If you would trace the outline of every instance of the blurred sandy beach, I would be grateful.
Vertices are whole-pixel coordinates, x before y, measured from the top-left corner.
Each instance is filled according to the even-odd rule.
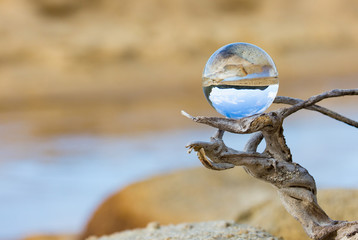
[[[279,95],[303,98],[336,88],[358,88],[358,2],[353,0],[303,0],[299,1],[275,0],[139,0],[135,1],[87,0],[0,0],[0,144],[0,204],[4,214],[0,216],[0,225],[6,227],[0,230],[0,239],[16,239],[29,233],[78,233],[93,210],[107,195],[129,183],[145,177],[183,167],[199,166],[195,156],[187,157],[184,146],[188,141],[212,134],[212,129],[200,127],[179,114],[182,109],[194,115],[218,115],[205,100],[201,84],[201,74],[207,60],[217,48],[232,42],[249,42],[262,48],[273,58],[278,69],[280,82]],[[291,118],[287,131],[293,152],[318,179],[318,185],[325,187],[358,187],[358,182],[350,165],[356,158],[356,129],[311,113],[303,113]],[[327,106],[357,120],[358,113],[356,96],[323,101],[322,106]],[[339,185],[329,180],[336,170],[343,176]],[[333,162],[338,157],[346,158],[347,163],[335,169]],[[327,168],[320,172],[316,159],[327,159]],[[317,146],[320,152],[308,149],[304,145],[314,146],[323,137],[327,141]],[[331,136],[324,129],[337,126]],[[167,155],[173,154],[177,156],[170,162]],[[346,155],[337,156],[340,151]],[[229,141],[236,142],[232,136]]]
[[[247,0],[200,1],[178,0],[168,1],[158,0],[120,1],[20,0],[1,0],[0,5],[0,116],[1,122],[24,121],[30,123],[35,134],[42,135],[81,132],[108,134],[188,126],[188,122],[179,115],[181,108],[200,114],[209,112],[215,114],[205,100],[201,88],[201,74],[208,57],[218,48],[230,42],[249,42],[261,47],[271,55],[279,69],[280,83],[279,94],[303,98],[334,88],[353,88],[357,86],[358,24],[358,3],[354,1],[291,1],[279,0],[269,1]],[[348,102],[355,102],[351,97]]]

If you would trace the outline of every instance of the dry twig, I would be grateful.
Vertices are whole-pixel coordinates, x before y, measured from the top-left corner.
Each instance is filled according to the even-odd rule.
[[[277,97],[274,103],[282,103],[292,105],[291,106],[267,113],[255,115],[237,120],[233,119],[213,117],[194,117],[182,111],[183,115],[198,123],[205,124],[217,128],[218,132],[212,137],[210,142],[193,142],[187,145],[189,152],[193,150],[197,152],[198,157],[204,166],[213,170],[223,170],[231,168],[235,166],[243,166],[248,173],[252,176],[270,183],[277,188],[280,198],[287,211],[301,223],[309,237],[316,240],[341,239],[358,239],[358,222],[337,221],[330,219],[326,213],[318,206],[316,195],[317,191],[315,181],[305,168],[292,161],[292,156],[284,137],[282,124],[284,119],[294,113],[304,108],[319,112],[325,115],[358,128],[358,122],[343,116],[335,112],[315,104],[320,101],[327,98],[344,96],[349,95],[358,95],[358,89],[338,89],[313,96],[306,100],[302,100],[288,97]],[[222,139],[224,131],[241,134],[254,133],[246,145],[243,152],[227,147],[224,143]],[[264,138],[266,145],[266,149],[261,153],[257,153],[257,147]]]

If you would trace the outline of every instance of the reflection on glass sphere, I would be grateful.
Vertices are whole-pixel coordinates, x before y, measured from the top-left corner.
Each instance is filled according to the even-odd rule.
[[[221,114],[230,118],[240,118],[264,112],[272,103],[276,96],[279,84],[276,66],[270,56],[260,48],[251,44],[245,43],[232,43],[217,50],[209,59],[204,69],[202,82],[204,94],[211,105]]]

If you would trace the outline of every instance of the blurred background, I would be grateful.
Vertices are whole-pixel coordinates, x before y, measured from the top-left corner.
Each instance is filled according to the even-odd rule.
[[[128,184],[153,175],[185,167],[200,166],[195,156],[187,155],[184,145],[191,140],[209,137],[213,130],[207,127],[196,125],[180,115],[181,108],[194,115],[218,115],[206,101],[201,88],[201,73],[208,58],[218,48],[231,42],[248,42],[263,48],[274,59],[280,75],[279,95],[304,98],[335,88],[357,88],[358,64],[358,2],[353,0],[320,0],[314,1],[260,0],[118,0],[0,0],[0,239],[20,239],[30,234],[45,233],[79,233],[98,204],[110,194]],[[352,165],[358,154],[355,143],[358,135],[356,129],[323,117],[316,113],[304,112],[288,119],[286,133],[296,161],[303,160],[321,187],[358,187],[358,181]],[[358,120],[357,97],[346,97],[321,103]],[[318,169],[319,156],[328,162],[327,169]],[[330,180],[331,174],[342,174],[340,182]],[[341,160],[341,169],[333,164],[338,156]],[[228,136],[234,144],[239,136]]]

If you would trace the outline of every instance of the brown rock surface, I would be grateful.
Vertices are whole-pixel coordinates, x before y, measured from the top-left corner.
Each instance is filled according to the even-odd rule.
[[[276,236],[281,236],[287,240],[308,239],[301,226],[293,217],[286,212],[279,199],[274,188],[251,177],[238,167],[224,172],[215,172],[202,168],[196,169],[186,170],[163,176],[159,176],[148,180],[131,185],[107,199],[95,212],[88,224],[83,234],[83,238],[93,235],[99,236],[124,230],[142,227],[146,226],[149,222],[156,221],[162,224],[173,224],[185,222],[194,222],[224,219],[235,220],[239,222],[262,228]],[[331,218],[338,220],[358,220],[358,206],[356,202],[358,195],[358,190],[350,190],[339,189],[335,190],[318,190],[318,202]]]
[[[252,209],[248,209],[246,213],[238,215],[237,221],[249,224],[255,226],[259,226],[277,236],[282,236],[287,240],[298,240],[309,239],[306,235],[298,221],[295,220],[292,216],[288,214],[279,201],[270,201],[265,204]],[[357,202],[358,194],[358,190],[338,189],[334,189],[330,190],[318,190],[318,201],[320,205],[331,218],[337,220],[343,220],[354,221],[358,219],[358,206]]]
[[[25,240],[74,240],[78,239],[78,236],[74,235],[31,235],[33,236],[28,236],[22,239]]]
[[[215,221],[211,222],[186,223],[175,225],[161,226],[155,223],[151,223],[144,229],[139,229],[126,231],[108,236],[98,237],[91,237],[87,240],[135,240],[133,239],[144,240],[184,240],[188,239],[193,240],[223,240],[227,239],[234,240],[258,240],[256,239],[265,240],[263,239],[272,240],[277,240],[279,239],[262,230],[256,229],[250,226],[235,223],[226,221]]]
[[[92,218],[89,222],[82,236],[87,237],[93,235],[102,236],[100,235],[109,234],[123,230],[137,228],[146,226],[149,222],[156,221],[162,224],[169,224],[185,222],[194,222],[215,220],[222,219],[234,220],[237,216],[245,211],[263,203],[276,196],[275,190],[269,185],[259,181],[254,181],[254,179],[246,174],[242,169],[238,168],[222,172],[215,172],[202,168],[177,172],[169,175],[156,177],[145,181],[133,184],[107,199],[95,212]]]

